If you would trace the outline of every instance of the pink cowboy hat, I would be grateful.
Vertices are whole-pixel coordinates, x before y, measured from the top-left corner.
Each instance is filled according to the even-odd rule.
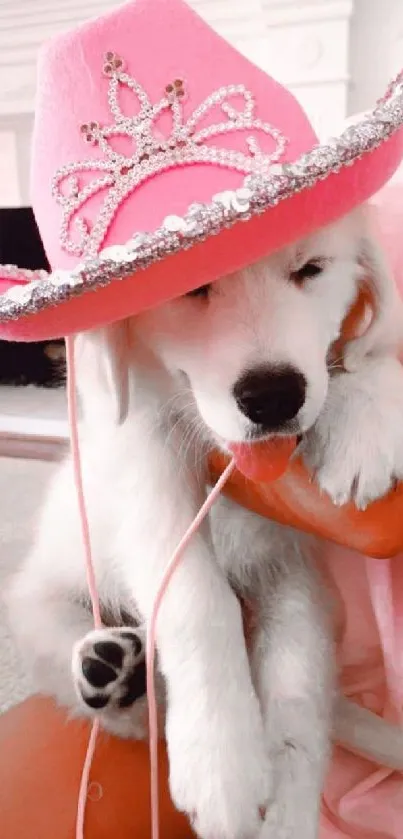
[[[333,221],[369,198],[387,182],[403,157],[403,73],[389,88],[374,110],[325,145],[319,145],[308,119],[293,96],[214,33],[182,0],[137,0],[50,42],[45,48],[40,63],[33,159],[33,207],[53,273],[28,274],[8,265],[0,273],[0,336],[14,340],[36,340],[62,336],[115,321],[183,294],[257,260],[314,229]]]

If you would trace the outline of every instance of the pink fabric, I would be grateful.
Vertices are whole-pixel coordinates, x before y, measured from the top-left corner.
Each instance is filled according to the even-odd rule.
[[[70,33],[55,38],[45,47],[40,60],[33,152],[33,205],[48,257],[53,268],[73,267],[79,259],[63,252],[59,240],[61,209],[52,197],[50,185],[56,170],[67,163],[100,158],[100,148],[85,143],[79,126],[94,121],[109,125],[113,122],[107,102],[108,81],[102,74],[104,54],[111,50],[125,59],[128,73],[141,83],[154,103],[162,98],[166,85],[178,77],[184,79],[188,96],[184,106],[186,119],[212,91],[230,84],[244,84],[254,96],[257,116],[280,130],[289,142],[280,162],[293,161],[316,144],[316,137],[305,114],[292,95],[213,32],[182,0],[135,0]],[[355,163],[257,217],[207,239],[204,243],[170,257],[132,277],[79,297],[0,327],[0,338],[29,341],[67,335],[122,319],[252,263],[276,249],[337,218],[375,193],[391,176],[403,156],[403,129]],[[182,213],[195,201],[210,202],[217,192],[241,186],[243,175],[218,166],[201,164],[176,168],[149,181],[133,192],[119,208],[103,245],[122,244],[138,231],[154,231],[167,215]],[[256,132],[232,132],[214,142],[227,148],[246,150],[246,138]],[[90,198],[81,215],[92,225],[99,210],[101,196]],[[125,113],[131,116],[139,111],[134,95],[125,91],[120,103]],[[203,119],[203,127],[224,116],[219,108]],[[100,174],[88,171],[80,175],[83,183],[92,182]],[[266,152],[273,150],[274,142],[266,137],[260,143]],[[123,152],[120,137],[111,141]],[[239,96],[232,104],[240,108]],[[161,131],[167,130],[161,119]],[[5,289],[0,280],[0,292]]]
[[[342,686],[346,694],[369,709],[403,725],[403,621],[403,555],[388,561],[372,560],[330,545],[325,550],[324,560],[328,574],[339,599],[338,647]],[[320,839],[399,839],[403,834],[403,778],[401,774],[376,767],[367,761],[358,758],[337,747],[324,790]]]

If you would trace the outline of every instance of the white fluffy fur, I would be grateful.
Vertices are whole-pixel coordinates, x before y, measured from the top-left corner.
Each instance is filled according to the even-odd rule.
[[[245,369],[256,364],[292,364],[307,377],[307,397],[297,419],[306,455],[322,488],[339,504],[352,497],[362,506],[386,492],[396,478],[403,478],[403,370],[394,358],[403,323],[397,295],[375,246],[366,235],[365,216],[361,211],[250,268],[215,283],[209,301],[187,296],[122,324],[77,338],[77,366],[83,414],[81,435],[86,494],[100,597],[113,625],[122,625],[122,611],[147,626],[156,590],[169,557],[206,496],[205,456],[209,446],[247,438],[250,430],[232,395],[232,386]],[[331,734],[358,752],[403,769],[403,735],[374,716],[340,699],[334,702],[335,686],[330,610],[309,543],[296,532],[260,518],[222,499],[192,542],[163,602],[157,632],[160,695],[167,694],[166,731],[170,760],[170,782],[174,802],[191,816],[199,836],[209,839],[314,839],[317,834],[318,811]],[[25,656],[34,669],[40,687],[79,714],[92,713],[80,698],[81,660],[97,639],[86,604],[85,568],[70,460],[63,465],[50,491],[33,549],[8,594],[11,619]],[[339,358],[329,369],[329,353],[361,281],[371,284],[376,314],[365,335],[346,349],[353,372],[346,373]],[[104,726],[124,736],[142,736],[145,700],[122,711],[112,701],[100,715]],[[245,646],[240,607],[234,591],[256,603],[257,627],[249,657]],[[299,287],[290,280],[290,274],[313,257],[324,263],[322,274]],[[260,825],[259,808],[267,806],[266,819]],[[116,636],[117,630],[104,629],[102,638]]]

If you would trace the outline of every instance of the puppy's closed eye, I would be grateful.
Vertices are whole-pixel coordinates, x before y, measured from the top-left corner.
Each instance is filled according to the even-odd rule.
[[[208,299],[212,288],[212,284],[206,284],[189,292],[185,295],[186,297],[193,298]]]
[[[306,263],[297,270],[292,272],[290,276],[293,282],[298,285],[302,285],[306,280],[312,279],[321,274],[324,268],[324,263],[318,260],[311,260]]]

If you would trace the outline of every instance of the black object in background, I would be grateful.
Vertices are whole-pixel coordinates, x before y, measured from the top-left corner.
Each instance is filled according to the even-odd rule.
[[[44,387],[59,387],[65,383],[65,354],[63,341],[40,342],[27,344],[0,341],[0,384],[14,385],[18,386],[32,384]],[[0,209],[0,264],[15,264],[22,268],[50,270],[32,209],[28,207],[21,208]]]

